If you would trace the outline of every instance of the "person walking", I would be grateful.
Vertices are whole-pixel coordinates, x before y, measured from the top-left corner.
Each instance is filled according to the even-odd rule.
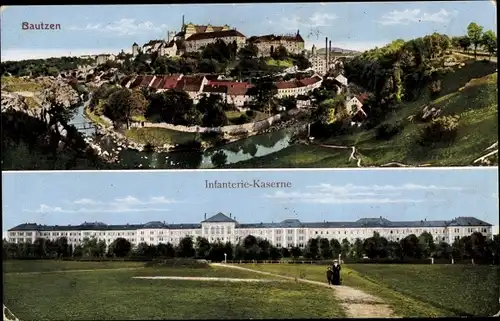
[[[335,260],[333,265],[331,269],[332,269],[333,275],[333,285],[340,285],[341,281],[341,274],[340,276],[341,267],[337,260]]]

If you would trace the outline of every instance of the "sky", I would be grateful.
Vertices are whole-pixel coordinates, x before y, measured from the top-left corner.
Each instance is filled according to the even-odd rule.
[[[141,45],[150,40],[165,38],[168,31],[180,31],[183,14],[187,23],[221,25],[226,24],[237,29],[248,37],[256,35],[294,33],[299,29],[308,49],[314,44],[318,47],[324,47],[324,38],[328,35],[333,47],[356,50],[364,50],[383,45],[397,39],[411,39],[435,32],[456,36],[465,34],[467,25],[473,21],[496,32],[496,9],[493,1],[430,1],[425,2],[309,3],[196,4],[159,5],[81,6],[72,5],[58,6],[8,6],[1,11],[1,61],[58,56],[109,53],[117,53],[123,49],[127,52],[131,52],[131,46],[135,41]],[[22,22],[34,24],[61,24],[61,30],[22,30]]]
[[[459,216],[473,216],[494,225],[498,225],[498,167],[489,168],[455,169],[320,170],[192,171],[110,171],[78,172],[74,171],[56,172],[3,172],[2,204],[3,208],[2,222],[5,230],[26,222],[51,225],[78,225],[84,222],[100,221],[109,224],[140,224],[152,221],[164,221],[168,223],[196,223],[219,212],[230,213],[241,223],[280,222],[286,219],[298,219],[303,222],[342,221],[354,221],[366,217],[383,217],[393,221],[424,220],[450,220]],[[290,187],[270,188],[211,189],[206,187],[206,181],[237,182],[244,180],[252,185],[255,179],[264,182],[288,182]]]

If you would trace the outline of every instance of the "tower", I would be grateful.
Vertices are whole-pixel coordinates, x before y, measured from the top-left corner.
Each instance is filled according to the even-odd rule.
[[[185,18],[183,14],[182,17],[182,30],[180,31],[184,31],[185,22]]]
[[[316,46],[313,44],[311,51],[312,56],[315,56],[316,54]]]
[[[133,57],[134,57],[138,55],[138,51],[139,47],[137,43],[134,43],[132,46],[132,53]]]

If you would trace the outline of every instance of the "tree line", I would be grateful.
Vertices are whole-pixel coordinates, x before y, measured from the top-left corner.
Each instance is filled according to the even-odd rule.
[[[91,65],[95,63],[95,59],[91,59],[75,57],[62,57],[58,58],[38,59],[33,59],[18,61],[5,61],[0,64],[0,72],[2,76],[9,74],[12,76],[30,76],[34,77],[43,76],[58,76],[60,72],[73,70],[82,65]]]
[[[3,259],[48,258],[103,258],[108,257],[140,259],[148,260],[158,258],[193,258],[206,259],[214,261],[233,260],[277,260],[284,258],[319,260],[326,260],[341,257],[345,259],[357,260],[367,258],[374,260],[417,260],[430,258],[464,260],[474,259],[476,263],[497,264],[500,251],[500,235],[495,235],[493,239],[488,239],[479,232],[475,232],[470,235],[455,240],[451,245],[443,241],[435,243],[432,234],[425,232],[419,236],[412,234],[399,241],[390,241],[376,233],[371,237],[363,240],[358,238],[352,243],[346,239],[340,240],[317,237],[309,239],[305,247],[279,248],[273,245],[267,240],[251,235],[247,236],[236,245],[229,242],[209,242],[206,238],[200,237],[194,238],[189,236],[182,238],[177,246],[170,243],[154,245],[143,243],[134,246],[127,240],[123,238],[117,238],[108,247],[104,240],[98,240],[94,238],[85,238],[81,245],[72,246],[64,236],[53,241],[41,238],[36,239],[34,243],[27,243],[19,244],[3,241]]]

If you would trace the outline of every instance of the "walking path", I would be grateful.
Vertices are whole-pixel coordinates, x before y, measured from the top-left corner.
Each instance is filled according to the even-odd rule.
[[[191,277],[169,276],[153,276],[151,277],[133,277],[133,279],[157,279],[178,280],[182,280],[205,281],[213,281],[234,282],[289,282],[284,280],[264,279],[250,279],[234,278],[212,277]]]
[[[265,275],[269,275],[298,282],[306,283],[331,288],[336,292],[336,297],[338,298],[348,317],[357,318],[392,318],[396,317],[390,306],[386,304],[379,298],[354,288],[346,286],[331,286],[326,283],[304,279],[278,275],[273,273],[260,271],[243,267],[224,264],[214,263],[210,265],[238,269],[248,271]]]
[[[3,306],[3,321],[20,321],[4,304]]]

